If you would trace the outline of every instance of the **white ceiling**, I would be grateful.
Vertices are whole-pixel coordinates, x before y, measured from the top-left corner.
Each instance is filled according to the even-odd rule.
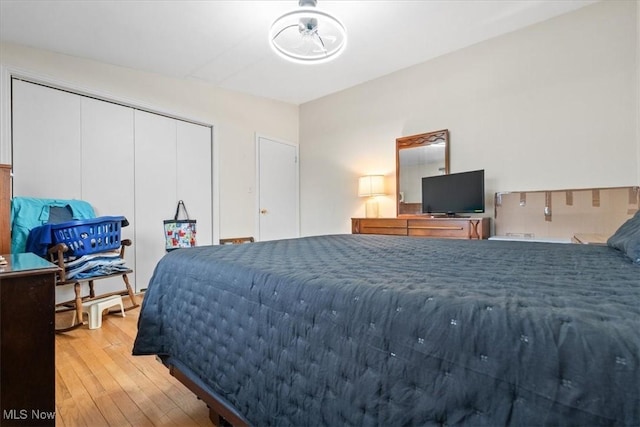
[[[332,63],[312,65],[289,63],[274,54],[268,44],[267,35],[271,22],[284,12],[297,8],[297,0],[278,1],[162,0],[0,0],[0,40],[184,79],[197,79],[227,89],[297,104],[307,102],[473,44],[596,2],[591,0],[487,0],[340,1],[318,0],[318,9],[331,13],[343,22],[348,32],[347,50]]]

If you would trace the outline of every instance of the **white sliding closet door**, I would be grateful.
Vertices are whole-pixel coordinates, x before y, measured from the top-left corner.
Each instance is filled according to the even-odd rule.
[[[197,220],[197,235],[198,245],[212,244],[212,173],[211,128],[136,110],[135,116],[135,209],[137,222],[135,239],[137,247],[136,270],[136,287],[138,291],[146,288],[158,261],[166,254],[163,221],[174,217],[178,200],[183,200],[191,218]]]
[[[131,225],[122,229],[122,238],[133,239],[133,247],[125,251],[127,263],[135,270],[131,278],[137,292],[146,288],[157,263],[166,253],[163,232],[163,220],[173,217],[178,199],[184,200],[192,218],[197,220],[198,245],[212,244],[212,147],[211,128],[60,90],[14,79],[12,96],[14,192],[16,196],[86,200],[94,207],[97,216],[124,215]],[[109,283],[101,281],[100,290],[122,289],[122,282]]]
[[[136,161],[135,176],[135,208],[137,221],[135,240],[138,252],[145,255],[136,257],[136,290],[146,289],[156,264],[165,253],[165,245],[163,225],[163,220],[173,217],[177,201],[177,179],[176,164],[178,160],[176,150],[176,120],[162,116],[135,110],[135,157]]]
[[[133,187],[134,173],[134,109],[111,103],[83,97],[82,102],[82,198],[90,202],[93,206],[98,216],[111,215],[123,215],[133,222],[134,212],[134,191]],[[127,235],[123,238],[133,238],[133,234]]]
[[[177,168],[177,200],[183,200],[191,218],[196,219],[197,241],[197,246],[212,245],[212,176],[211,169],[212,161],[211,128],[182,121],[177,121],[177,134],[178,160],[176,164]]]
[[[12,80],[12,119],[13,195],[18,196],[67,199],[80,198],[82,169],[81,156],[81,96],[18,80]]]
[[[133,246],[125,250],[125,258],[128,266],[135,267],[135,250],[136,244],[134,236],[136,223],[134,215],[134,190],[133,186],[134,174],[134,110],[131,108],[82,96],[82,180],[82,199],[91,203],[97,216],[125,216],[131,225],[122,228],[122,239],[133,239]],[[118,291],[123,288],[122,278],[112,278],[100,281],[100,292]],[[130,277],[133,286],[136,281],[135,274]]]
[[[133,152],[133,109],[126,107],[14,79],[12,96],[13,140],[14,195],[19,196],[65,199],[80,199],[91,203],[97,216],[110,215],[124,215],[133,225],[123,229],[122,238],[133,238],[134,221],[133,184],[134,161]],[[118,291],[123,288],[122,280],[114,277],[100,282],[100,292]],[[56,302],[73,299],[73,288],[69,286],[56,289]],[[128,265],[135,266],[135,250],[128,250],[125,255]],[[88,292],[86,283],[84,293]],[[131,279],[135,282],[135,274]]]

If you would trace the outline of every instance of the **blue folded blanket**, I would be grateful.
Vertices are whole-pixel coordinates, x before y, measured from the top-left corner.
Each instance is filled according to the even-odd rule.
[[[113,274],[120,272],[125,272],[129,269],[125,265],[125,260],[120,258],[119,251],[109,251],[85,255],[75,260],[65,264],[66,280],[75,279],[82,279]]]

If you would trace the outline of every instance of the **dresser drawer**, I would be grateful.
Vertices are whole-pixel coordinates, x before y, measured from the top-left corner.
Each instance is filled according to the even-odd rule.
[[[352,234],[374,234],[408,236],[443,238],[472,239],[488,239],[490,231],[490,219],[473,217],[465,218],[450,218],[415,217],[411,218],[352,218]]]
[[[357,234],[372,234],[395,235],[407,235],[407,220],[401,219],[391,219],[386,218],[382,219],[352,219],[352,233]]]
[[[438,237],[456,239],[485,239],[489,238],[489,218],[430,218],[426,219],[422,219],[408,220],[408,236]]]
[[[454,219],[432,219],[428,221],[420,220],[408,220],[408,235],[411,236],[437,237],[444,238],[469,238],[470,234],[469,229],[470,225],[470,221],[462,221]]]

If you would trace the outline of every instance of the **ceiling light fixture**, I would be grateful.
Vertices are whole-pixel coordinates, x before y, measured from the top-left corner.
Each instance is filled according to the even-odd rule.
[[[271,45],[275,52],[287,60],[299,63],[320,63],[329,61],[336,58],[344,50],[347,40],[346,30],[341,22],[331,15],[316,9],[317,0],[299,0],[300,9],[286,13],[273,22],[269,35]]]

